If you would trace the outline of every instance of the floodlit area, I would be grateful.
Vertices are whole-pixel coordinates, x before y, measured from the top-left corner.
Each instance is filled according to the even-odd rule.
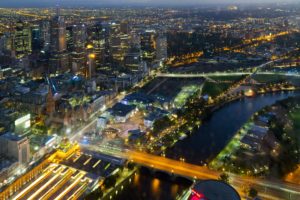
[[[108,126],[115,129],[116,129],[120,131],[118,135],[123,138],[127,138],[128,136],[128,131],[138,129],[140,129],[144,131],[146,130],[146,127],[144,125],[144,117],[143,112],[140,111],[138,112],[127,120],[126,123],[113,123]]]
[[[25,184],[23,188],[14,195],[12,199],[15,200],[25,200],[48,199],[58,200],[62,199],[66,200],[73,199],[78,199],[86,190],[92,182],[92,180],[86,176],[87,173],[83,171],[63,165],[59,164],[50,164],[37,178]]]
[[[188,86],[184,86],[182,89],[175,98],[174,100],[174,104],[176,108],[180,108],[185,105],[186,102],[189,97],[194,94],[200,89],[199,86],[195,85],[190,85]]]

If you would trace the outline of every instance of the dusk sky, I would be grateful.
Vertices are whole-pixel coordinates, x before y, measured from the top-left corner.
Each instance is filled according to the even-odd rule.
[[[247,3],[250,1],[246,0],[183,0],[127,0],[72,0],[8,0],[0,0],[0,6],[10,7],[20,7],[29,6],[27,7],[36,6],[52,6],[58,3],[64,6],[69,6],[84,5],[88,6],[95,5],[99,6],[104,5],[161,5],[159,4],[168,5],[175,5],[202,4],[224,4]],[[252,0],[251,3],[273,3],[277,2],[280,3],[295,2],[299,2],[299,0]]]

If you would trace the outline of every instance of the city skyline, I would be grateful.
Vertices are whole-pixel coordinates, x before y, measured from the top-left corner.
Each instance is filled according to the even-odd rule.
[[[7,7],[43,7],[59,5],[67,7],[78,6],[99,6],[97,7],[106,6],[186,6],[199,5],[199,6],[203,5],[220,6],[236,4],[242,5],[246,4],[270,4],[279,3],[283,4],[294,3],[300,3],[296,0],[254,0],[250,2],[242,0],[216,0],[212,1],[208,0],[199,1],[195,0],[189,0],[185,1],[177,0],[161,0],[163,1],[157,0],[88,0],[84,1],[78,0],[58,0],[54,1],[50,0],[43,0],[42,2],[37,0],[25,0],[27,1],[19,0],[14,0],[8,1],[2,0],[0,2],[0,6]]]
[[[232,200],[300,200],[300,193],[300,8],[300,4],[271,3],[245,5],[221,0],[195,6],[196,0],[179,1],[163,0],[122,0],[99,1],[93,0],[28,1],[12,0],[6,4],[15,8],[0,8],[0,200],[75,200],[79,199],[92,200],[201,200],[205,199]]]

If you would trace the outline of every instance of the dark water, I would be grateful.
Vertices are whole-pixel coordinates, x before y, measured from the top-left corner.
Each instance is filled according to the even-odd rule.
[[[202,126],[197,130],[189,137],[175,144],[175,146],[166,152],[167,156],[171,158],[178,159],[181,157],[184,157],[186,161],[192,163],[197,164],[201,164],[201,161],[207,162],[214,158],[226,145],[231,139],[234,135],[253,114],[261,109],[266,106],[274,104],[276,101],[288,98],[290,96],[300,95],[300,92],[290,92],[288,93],[281,93],[267,94],[259,96],[252,98],[247,98],[234,102],[230,103],[214,113],[208,120],[204,122]]]
[[[180,141],[172,148],[166,152],[167,156],[176,159],[183,157],[190,163],[201,164],[201,161],[208,161],[214,158],[226,145],[243,124],[256,112],[266,106],[274,104],[276,101],[285,99],[291,96],[300,95],[300,92],[292,92],[288,93],[279,93],[262,95],[252,98],[248,98],[238,101],[230,103],[214,113],[211,117],[204,122],[203,125],[190,136],[184,140]],[[118,199],[129,199],[158,200],[173,199],[176,197],[176,193],[181,193],[184,189],[189,187],[188,181],[178,180],[174,180],[166,175],[159,175],[147,172],[144,168],[139,174],[132,185],[124,191]]]
[[[123,192],[116,199],[123,200],[162,200],[160,199],[167,200],[171,200],[175,199],[178,194],[182,194],[184,190],[189,188],[193,183],[189,180],[178,177],[172,177],[162,172],[157,172],[151,171],[143,167],[135,176],[131,185],[125,188]]]

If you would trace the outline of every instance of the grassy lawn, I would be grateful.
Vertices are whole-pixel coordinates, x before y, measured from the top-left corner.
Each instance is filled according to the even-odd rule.
[[[175,78],[156,78],[143,87],[140,91],[146,93],[147,93],[152,90],[151,95],[157,95],[172,99],[176,97],[183,89],[185,87],[192,87],[196,84],[199,88],[203,82],[203,79],[199,78],[192,79],[188,78],[189,79]]]
[[[232,82],[240,80],[244,77],[242,76],[212,76],[208,77],[216,81],[230,81]]]
[[[227,83],[219,83],[205,82],[202,92],[203,95],[208,95],[212,97],[218,96],[221,93],[230,87],[231,84]]]
[[[286,76],[280,75],[267,75],[261,74],[257,74],[253,76],[253,79],[259,82],[264,83],[276,82],[281,81],[287,80],[290,79]]]
[[[200,90],[200,87],[196,85],[190,85],[188,86],[184,86],[180,92],[176,97],[174,101],[175,106],[178,108],[183,107],[186,102],[186,101],[188,98],[199,90]]]

